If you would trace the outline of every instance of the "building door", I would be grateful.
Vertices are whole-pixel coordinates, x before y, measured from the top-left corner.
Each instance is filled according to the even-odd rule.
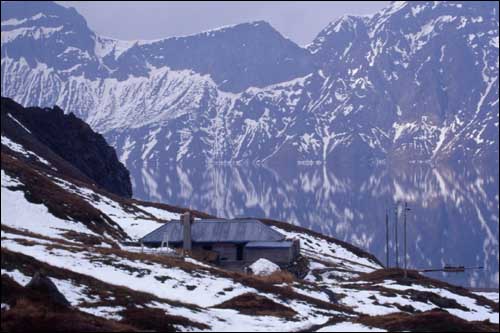
[[[243,253],[244,245],[237,245],[237,249],[236,258],[237,261],[242,261],[243,259]]]

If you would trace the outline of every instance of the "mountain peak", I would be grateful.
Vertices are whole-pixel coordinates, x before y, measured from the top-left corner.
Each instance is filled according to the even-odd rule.
[[[95,65],[83,60],[84,58],[91,58],[94,46],[93,37],[93,32],[89,29],[85,20],[74,8],[67,8],[52,2],[45,1],[41,2],[36,1],[22,2],[12,1],[14,2],[2,2],[1,6],[2,48],[2,58],[7,57],[17,60],[22,57],[28,63],[31,68],[35,68],[41,64],[49,68],[65,71],[73,67],[78,67],[78,72],[73,71],[73,74],[81,74],[85,72],[85,67]],[[22,48],[30,51],[25,53],[19,52]]]
[[[169,38],[149,43],[141,43],[123,53],[119,62],[128,63],[134,59],[143,58],[152,66],[159,68],[167,66],[172,69],[190,69],[201,74],[209,74],[212,79],[223,91],[240,92],[252,86],[261,87],[285,81],[306,75],[312,67],[308,52],[290,40],[283,36],[266,21],[253,21],[214,29],[187,36]]]
[[[245,22],[229,25],[227,25],[215,28],[200,32],[200,33],[204,33],[220,31],[224,31],[236,29],[236,30],[245,29],[256,29],[254,28],[263,29],[270,29],[275,30],[269,22],[262,20],[256,20],[258,21],[253,21]]]
[[[5,26],[15,25],[16,26],[33,24],[33,22],[42,19],[42,18],[54,20],[56,19],[61,20],[67,23],[72,22],[86,25],[85,19],[72,7],[65,7],[51,1],[5,1],[1,3],[1,9],[2,30],[4,30]]]
[[[254,21],[214,29],[186,36],[168,38],[150,41],[121,41],[116,39],[100,37],[88,28],[85,19],[72,8],[66,8],[52,2],[32,2],[29,6],[16,3],[2,5],[2,58],[17,60],[24,58],[31,68],[46,66],[48,70],[56,70],[58,76],[64,78],[82,76],[94,80],[98,79],[113,78],[124,81],[132,77],[149,77],[155,68],[168,68],[176,70],[191,70],[203,75],[207,74],[223,91],[240,92],[252,86],[261,87],[285,81],[306,75],[313,68],[307,51],[283,36],[266,21]],[[29,54],[21,50],[30,50]]]

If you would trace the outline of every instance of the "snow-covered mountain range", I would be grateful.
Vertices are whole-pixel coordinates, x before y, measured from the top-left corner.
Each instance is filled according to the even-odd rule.
[[[246,23],[183,37],[148,41],[121,41],[96,35],[76,11],[50,2],[34,2],[28,6],[13,2],[2,2],[1,93],[24,105],[50,106],[57,105],[85,120],[115,147],[121,160],[136,178],[146,166],[154,168],[175,162],[189,161],[219,163],[316,162],[386,159],[404,159],[426,161],[452,160],[457,161],[486,160],[498,163],[498,34],[499,14],[497,2],[395,2],[372,16],[343,16],[326,27],[311,44],[303,48],[282,36],[266,22]]]

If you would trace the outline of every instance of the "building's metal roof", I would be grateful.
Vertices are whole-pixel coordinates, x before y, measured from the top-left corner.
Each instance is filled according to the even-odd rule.
[[[261,242],[250,242],[245,245],[246,248],[289,248],[293,246],[293,242],[289,241],[278,241],[280,242],[272,241],[265,242],[259,241]]]
[[[204,220],[196,220],[192,225],[192,242],[204,243],[225,242],[236,243],[281,241],[285,239],[285,236],[257,220],[251,219],[225,220],[220,219],[208,219]],[[148,234],[141,239],[143,243],[159,243],[163,241],[165,234],[167,242],[178,243],[183,241],[183,227],[180,221],[172,221],[166,223],[159,228]]]

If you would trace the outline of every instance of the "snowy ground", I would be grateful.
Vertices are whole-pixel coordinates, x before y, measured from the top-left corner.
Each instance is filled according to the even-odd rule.
[[[51,248],[45,244],[25,245],[18,243],[14,234],[2,233],[2,246],[6,249],[32,257],[39,261],[91,277],[112,285],[117,285],[148,293],[169,301],[164,303],[152,302],[149,306],[163,309],[172,315],[179,315],[200,323],[209,323],[213,329],[223,331],[243,331],[252,330],[265,331],[278,327],[288,330],[298,330],[323,323],[338,312],[316,309],[315,305],[299,300],[283,300],[279,295],[263,292],[236,282],[228,278],[215,276],[198,265],[191,271],[150,262],[143,262],[128,259],[112,254],[106,255],[99,253]],[[277,317],[240,315],[237,311],[224,309],[210,309],[216,305],[222,303],[244,293],[254,293],[267,297],[277,303],[285,305],[300,313],[294,321],[288,321]],[[88,296],[85,292],[86,287],[70,281],[52,279],[61,292],[65,295],[72,305],[77,306],[84,301],[88,303],[103,301],[97,297]],[[120,320],[119,312],[124,308],[103,306],[93,307],[81,307],[83,311],[110,319]],[[2,270],[2,274],[6,274],[22,285],[26,284],[31,278],[17,270],[11,271]],[[186,304],[186,308],[170,305],[171,300]],[[199,307],[200,311],[192,311],[191,305]]]
[[[367,326],[356,323],[348,322],[344,322],[330,326],[326,326],[318,330],[317,332],[386,332],[386,330],[382,330],[380,329],[368,327]]]
[[[152,207],[148,207],[141,205],[134,205],[130,203],[125,207],[120,203],[84,187],[75,187],[70,183],[61,179],[54,178],[55,183],[65,190],[69,192],[77,195],[108,216],[124,230],[132,239],[136,240],[159,227],[162,222],[180,218],[180,214]]]
[[[44,164],[50,167],[50,163],[45,159],[41,157],[35,153],[27,149],[20,144],[17,143],[13,141],[7,137],[2,135],[1,138],[1,144],[7,147],[11,150],[24,156],[25,157],[29,158],[33,158],[39,162]]]
[[[474,294],[481,296],[482,296],[493,301],[497,303],[499,303],[499,292],[474,292]]]
[[[230,278],[214,274],[209,265],[199,266],[194,259],[187,262],[193,266],[189,270],[149,261],[134,260],[127,257],[127,253],[136,253],[122,250],[117,253],[104,253],[100,250],[82,249],[75,252],[76,246],[67,248],[61,245],[55,248],[48,241],[34,237],[25,237],[2,231],[2,247],[11,251],[29,256],[41,262],[95,278],[107,284],[126,287],[136,291],[145,292],[166,301],[152,301],[146,306],[163,310],[168,314],[185,317],[195,322],[208,324],[213,330],[226,331],[264,331],[275,330],[294,331],[325,324],[333,316],[343,316],[347,318],[353,315],[318,308],[313,304],[299,300],[285,300],[279,295],[267,292],[236,282]],[[331,285],[294,283],[293,291],[324,302],[329,302],[329,296],[325,289],[339,298],[339,302],[361,315],[382,315],[400,312],[399,306],[410,306],[420,311],[426,311],[438,308],[434,303],[415,301],[405,294],[387,295],[377,288],[391,289],[396,292],[411,289],[417,291],[429,291],[450,299],[454,299],[469,310],[448,309],[444,310],[467,320],[488,320],[498,323],[498,312],[476,304],[474,299],[458,295],[441,288],[431,288],[417,285],[405,286],[398,284],[394,281],[387,280],[382,283],[376,283],[361,290],[352,287],[364,283],[341,282]],[[231,309],[216,309],[212,307],[246,293],[254,293],[267,297],[275,302],[289,307],[299,314],[293,321],[270,316],[248,316]],[[82,311],[109,319],[120,320],[120,312],[124,310],[123,306],[93,306],[89,304],[105,301],[97,296],[89,295],[85,286],[74,281],[53,278],[54,283],[73,305],[79,307]],[[347,321],[334,325],[329,325],[319,330],[323,332],[350,331],[383,331]],[[7,271],[2,268],[2,274],[7,274],[23,286],[32,278],[18,270]],[[28,239],[37,244],[24,244],[18,240]],[[172,300],[187,306],[172,306]],[[192,306],[196,306],[199,310],[193,311]],[[86,306],[78,306],[84,302]]]
[[[341,246],[307,234],[301,234],[294,232],[289,232],[274,226],[275,230],[283,234],[288,238],[292,239],[297,238],[301,240],[301,249],[308,257],[332,264],[338,269],[339,268],[360,273],[365,273],[382,268],[379,264],[369,259],[360,257]]]
[[[411,290],[435,293],[443,297],[457,301],[456,302],[469,310],[465,311],[457,309],[447,309],[445,310],[456,316],[470,321],[477,320],[481,321],[484,320],[488,320],[494,323],[499,323],[499,314],[493,310],[477,304],[476,300],[470,297],[466,297],[455,294],[445,289],[434,287],[431,288],[418,285],[405,286],[399,285],[391,281],[388,281],[381,285],[386,288],[398,290]]]
[[[98,236],[82,224],[75,221],[71,221],[60,219],[49,213],[47,207],[42,204],[35,204],[30,202],[26,199],[23,191],[12,190],[11,188],[21,184],[19,181],[8,175],[2,169],[1,174],[1,220],[2,224],[16,229],[25,230],[45,236],[55,238],[65,238],[61,235],[68,231],[74,231],[83,234],[88,234]]]

